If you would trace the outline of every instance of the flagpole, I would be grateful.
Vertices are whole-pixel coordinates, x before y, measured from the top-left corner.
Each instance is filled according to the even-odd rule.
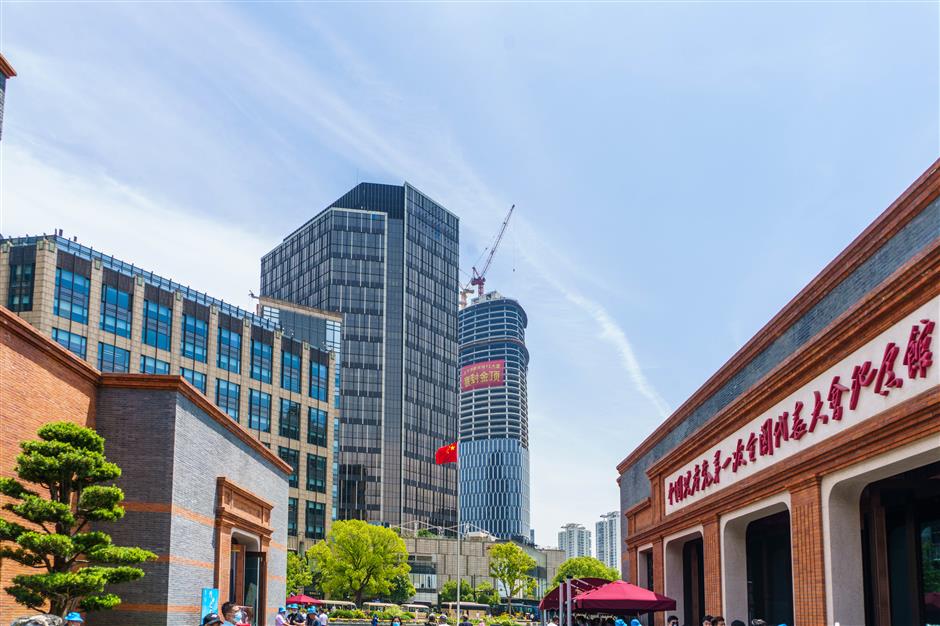
[[[461,528],[460,501],[460,461],[459,438],[458,443],[456,467],[456,508],[457,530],[457,576],[456,615],[456,622],[459,626],[461,622],[460,602],[461,598]]]

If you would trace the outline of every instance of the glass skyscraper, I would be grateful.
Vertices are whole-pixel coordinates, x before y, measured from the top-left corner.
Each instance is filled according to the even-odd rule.
[[[525,344],[526,313],[517,301],[502,296],[497,292],[490,292],[477,299],[458,313],[461,377],[460,414],[461,511],[462,521],[479,527],[498,537],[526,542],[530,540],[530,498],[527,408],[527,373],[529,354]]]
[[[459,238],[459,218],[406,183],[401,186],[361,183],[291,234],[262,259],[261,292],[266,296],[343,314],[340,414],[339,518],[398,524],[416,520],[443,526],[453,525],[456,520],[456,477],[453,465],[436,466],[433,453],[440,447],[457,439],[457,314]]]

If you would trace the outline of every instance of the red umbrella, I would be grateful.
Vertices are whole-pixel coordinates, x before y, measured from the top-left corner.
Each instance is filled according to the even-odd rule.
[[[646,589],[641,588],[621,580],[617,580],[575,596],[574,601],[574,608],[580,610],[622,612],[658,611],[675,610],[677,606],[675,600]]]
[[[289,604],[318,605],[322,604],[322,601],[308,596],[303,594],[299,594],[288,597],[284,603]]]
[[[589,578],[572,579],[572,592],[575,597],[580,594],[611,582],[605,579],[587,577]],[[558,586],[548,593],[539,603],[539,610],[558,608],[559,594]]]

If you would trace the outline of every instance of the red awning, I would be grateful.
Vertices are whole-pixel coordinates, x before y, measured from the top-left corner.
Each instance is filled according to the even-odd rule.
[[[637,611],[664,611],[676,609],[676,601],[667,597],[620,580],[604,584],[604,585],[575,596],[573,608],[577,610],[622,612]]]
[[[301,594],[288,597],[284,603],[289,604],[318,605],[322,604],[322,601],[302,594]]]
[[[596,588],[606,584],[611,581],[599,578],[583,578],[572,580],[572,590],[575,597],[579,594]],[[551,591],[539,602],[539,610],[550,610],[553,608],[558,609],[559,595],[558,586]]]

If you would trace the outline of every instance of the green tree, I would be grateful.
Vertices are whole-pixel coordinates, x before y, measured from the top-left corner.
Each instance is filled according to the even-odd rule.
[[[313,583],[313,574],[309,565],[306,555],[303,556],[293,552],[288,552],[287,556],[286,575],[286,590],[289,596],[300,592]]]
[[[454,578],[445,582],[442,586],[439,592],[439,602],[455,602],[457,598],[457,583]],[[460,592],[461,601],[475,602],[475,597],[474,592],[469,582],[465,579],[461,579]]]
[[[109,585],[137,580],[144,575],[143,570],[131,566],[156,558],[156,554],[139,548],[114,546],[109,534],[88,528],[89,524],[119,521],[124,515],[123,492],[115,486],[98,484],[112,481],[121,475],[120,467],[106,460],[104,453],[104,439],[92,430],[67,422],[53,422],[38,429],[39,440],[24,441],[20,445],[22,452],[17,456],[15,470],[19,480],[0,477],[0,493],[13,499],[2,507],[28,524],[0,519],[0,559],[9,559],[43,573],[16,575],[5,591],[19,603],[35,610],[42,610],[48,602],[50,613],[62,616],[77,609],[88,611],[110,609],[120,604],[120,597],[104,590]],[[49,498],[23,484],[29,483],[45,489]]]
[[[512,598],[520,596],[528,592],[535,586],[536,580],[527,573],[536,567],[536,562],[517,545],[511,542],[495,544],[490,551],[490,575],[502,584],[507,593],[507,611],[512,614]]]
[[[552,581],[552,589],[556,586],[563,580],[569,576],[573,578],[598,578],[606,580],[613,581],[620,579],[620,572],[613,568],[609,567],[597,559],[589,556],[569,558],[560,565],[556,574]]]
[[[398,574],[392,578],[390,584],[389,601],[396,604],[402,604],[407,602],[416,595],[416,590],[409,577],[408,574]]]
[[[474,590],[474,598],[477,603],[486,604],[490,606],[495,606],[499,604],[500,598],[498,592],[491,583],[485,581],[478,584]]]
[[[410,569],[407,563],[408,554],[403,539],[391,529],[369,524],[361,520],[335,521],[328,536],[310,548],[307,553],[308,559],[321,576],[320,584],[324,592],[331,598],[350,598],[361,605],[364,597],[385,597],[389,595],[392,581],[399,575],[407,575]]]

